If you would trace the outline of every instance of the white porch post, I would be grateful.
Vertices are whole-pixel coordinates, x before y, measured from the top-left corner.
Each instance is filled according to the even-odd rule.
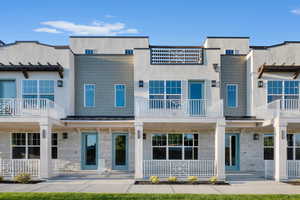
[[[276,181],[282,181],[287,179],[287,123],[283,121],[278,117],[274,119],[274,144],[275,150],[274,154],[275,166],[275,174],[274,176]]]
[[[215,135],[215,157],[216,175],[218,179],[219,180],[225,180],[225,124],[226,126],[225,121],[224,119],[219,119],[216,124]]]
[[[51,137],[52,137],[51,133],[52,125],[48,122],[41,122],[40,125],[40,178],[42,179],[46,179],[50,178],[52,174],[51,161]]]
[[[140,179],[143,178],[143,123],[141,122],[136,122],[135,125],[135,151],[134,149],[135,155],[135,177],[136,179]]]

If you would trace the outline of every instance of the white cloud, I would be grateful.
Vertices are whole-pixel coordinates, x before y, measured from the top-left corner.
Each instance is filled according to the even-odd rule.
[[[48,29],[56,30],[60,32],[67,32],[74,35],[103,35],[110,36],[108,35],[129,34],[133,34],[138,33],[138,29],[127,29],[125,24],[120,22],[114,23],[108,23],[96,21],[89,25],[80,24],[76,24],[72,22],[64,21],[47,21],[40,24],[48,26],[51,28],[38,28],[43,30]]]
[[[52,33],[59,34],[57,33],[61,33],[63,32],[56,30],[58,29],[49,28],[43,27],[45,28],[38,28],[33,30],[36,32],[43,32]]]
[[[296,15],[300,15],[300,8],[296,9],[294,9],[290,11],[292,13]]]

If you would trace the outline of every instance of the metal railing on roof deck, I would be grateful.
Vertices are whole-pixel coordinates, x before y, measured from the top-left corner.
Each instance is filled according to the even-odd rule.
[[[201,47],[165,47],[161,46],[163,47],[151,47],[151,64],[175,64],[194,65],[192,64],[202,65],[203,63],[203,48]]]

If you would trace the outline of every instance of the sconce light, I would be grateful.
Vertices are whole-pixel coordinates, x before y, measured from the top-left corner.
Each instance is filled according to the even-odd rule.
[[[264,84],[262,80],[259,80],[258,83],[258,88],[263,88],[264,86]]]
[[[143,133],[143,139],[146,140],[146,135],[147,134]]]
[[[68,139],[68,134],[69,133],[65,132],[63,134],[63,139]]]
[[[214,65],[213,63],[213,67],[215,71],[215,72],[219,72],[220,70],[219,71],[219,66],[216,62]]]
[[[259,140],[259,134],[255,133],[254,135],[253,133],[253,140]]]
[[[217,87],[217,81],[215,80],[211,80],[211,87]]]
[[[63,80],[57,80],[57,87],[63,87]]]
[[[139,80],[139,86],[141,89],[144,85],[144,84],[143,80]]]

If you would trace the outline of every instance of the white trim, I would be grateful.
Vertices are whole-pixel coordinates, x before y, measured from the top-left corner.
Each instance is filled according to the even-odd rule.
[[[96,100],[95,102],[96,96],[96,84],[92,84],[84,83],[84,96],[83,94],[84,98],[84,108],[92,108],[96,107]],[[93,106],[87,106],[86,103],[86,86],[90,86],[88,85],[93,85],[94,87],[94,93]]]
[[[238,88],[238,84],[234,83],[229,83],[227,84],[226,85],[226,107],[231,108],[238,108],[239,103],[238,100],[239,93],[238,90],[239,86]],[[228,101],[229,103],[228,98],[228,86],[235,86],[236,88],[236,105],[234,106],[229,106]]]
[[[126,106],[126,84],[114,84],[114,107],[117,108],[125,108]],[[117,101],[117,97],[116,92],[117,92],[116,87],[119,86],[120,85],[124,86],[124,106],[118,106],[116,105]]]

